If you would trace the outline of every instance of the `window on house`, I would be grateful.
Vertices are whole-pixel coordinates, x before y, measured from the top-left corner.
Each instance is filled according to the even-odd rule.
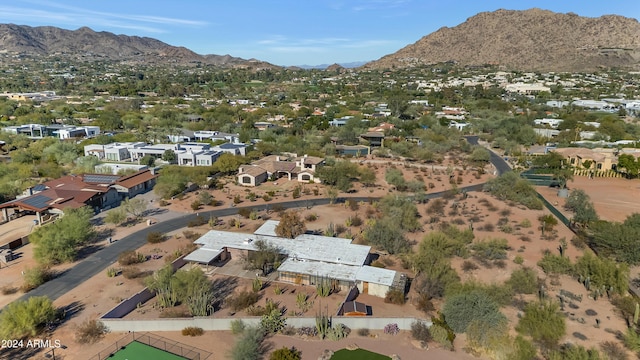
[[[251,177],[247,176],[243,176],[245,177],[242,177],[242,183],[246,184],[250,184],[251,182]]]
[[[597,169],[600,170],[602,169],[602,164],[600,163],[597,164]]]
[[[301,176],[301,180],[305,181],[309,181],[310,179],[310,175],[306,174],[304,174]]]
[[[575,158],[571,158],[570,162],[572,165],[575,164]]]

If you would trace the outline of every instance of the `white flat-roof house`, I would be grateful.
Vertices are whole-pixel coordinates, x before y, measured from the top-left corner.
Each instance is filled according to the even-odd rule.
[[[273,232],[279,221],[269,220],[252,234],[212,230],[202,236],[193,243],[201,246],[185,257],[186,261],[209,265],[219,261],[225,261],[236,256],[240,257],[257,250],[256,242],[261,241],[276,248],[287,259],[276,269],[279,281],[302,285],[315,285],[322,279],[328,278],[336,281],[343,290],[356,285],[361,293],[382,297],[391,289],[404,289],[405,276],[397,271],[368,266],[371,260],[369,246],[353,244],[351,239],[338,238],[305,234],[292,239],[279,237]]]
[[[544,118],[540,119],[535,119],[534,122],[535,125],[545,125],[551,127],[549,128],[557,129],[558,127],[563,121],[562,119],[548,118]]]

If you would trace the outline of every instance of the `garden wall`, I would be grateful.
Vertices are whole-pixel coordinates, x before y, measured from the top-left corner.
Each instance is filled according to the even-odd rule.
[[[260,323],[260,317],[232,318],[223,318],[196,317],[192,318],[167,319],[145,320],[129,320],[109,318],[104,318],[100,320],[108,327],[111,332],[126,332],[130,331],[137,332],[180,331],[187,327],[198,327],[204,330],[215,331],[222,331],[231,329],[231,322],[235,320],[241,320],[248,325],[256,325]],[[352,329],[366,328],[372,330],[382,330],[387,325],[393,323],[397,324],[399,329],[404,330],[410,330],[412,323],[418,320],[425,321],[429,327],[432,322],[421,319],[412,318],[385,318],[363,317],[332,317],[332,324],[342,323]],[[305,326],[316,327],[315,317],[294,317],[286,319],[286,324],[297,328]]]

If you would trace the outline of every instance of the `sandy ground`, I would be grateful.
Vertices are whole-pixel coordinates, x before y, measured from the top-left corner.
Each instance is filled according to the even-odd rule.
[[[611,304],[605,299],[595,301],[589,298],[585,289],[575,280],[568,277],[548,278],[535,266],[545,250],[556,252],[560,238],[571,239],[572,233],[562,225],[556,226],[554,236],[549,240],[542,239],[537,217],[548,212],[528,210],[499,201],[484,193],[471,193],[468,198],[448,199],[445,208],[445,216],[440,216],[440,221],[458,224],[463,228],[468,227],[470,218],[477,216],[473,224],[476,241],[491,238],[506,238],[510,246],[504,268],[493,267],[488,268],[477,262],[478,269],[464,273],[461,269],[464,259],[456,258],[452,262],[463,280],[476,279],[485,283],[500,282],[508,279],[512,270],[522,266],[533,267],[545,281],[550,298],[563,288],[583,297],[583,301],[576,304],[578,309],[567,309],[567,341],[591,347],[605,341],[617,341],[611,332],[624,331],[625,323],[615,313]],[[121,276],[110,278],[104,273],[96,276],[56,301],[56,305],[79,309],[72,318],[49,335],[50,339],[59,339],[68,347],[55,353],[57,357],[67,359],[81,359],[97,353],[121,337],[123,333],[109,334],[97,344],[81,346],[74,341],[75,326],[85,320],[96,318],[115,305],[119,299],[125,298],[143,287],[139,279],[126,280]],[[353,332],[350,337],[340,342],[309,340],[278,335],[270,339],[276,349],[282,346],[295,346],[302,350],[305,359],[314,359],[325,349],[339,349],[351,344],[389,355],[395,353],[406,359],[429,357],[435,359],[467,359],[472,358],[461,350],[464,346],[463,336],[456,340],[458,351],[453,353],[436,349],[434,344],[430,350],[419,350],[412,346],[407,333],[392,338],[380,333],[378,338],[362,338]],[[261,196],[272,190],[277,193],[269,203],[292,200],[291,192],[298,182],[280,179],[276,183],[270,182],[256,188],[245,188],[235,185],[230,178],[221,190],[208,190],[223,208],[230,206],[236,193],[244,199],[240,206],[265,203]],[[375,210],[366,202],[352,208],[342,205],[314,206],[310,209],[298,209],[302,217],[312,214],[316,215],[316,220],[307,222],[307,228],[323,230],[330,224],[344,224],[344,219],[356,215],[364,219],[375,214]],[[208,332],[202,337],[183,337],[180,333],[162,332],[161,335],[214,353],[213,359],[223,359],[233,340],[233,335],[227,332]],[[427,184],[431,182],[435,185],[428,192],[441,191],[449,188],[446,166],[442,168],[414,168],[401,166],[407,180],[421,178]],[[161,244],[147,245],[138,250],[146,255],[158,254],[164,256],[189,243],[184,237],[184,230],[204,233],[210,228],[207,224],[198,228],[182,229],[171,234],[171,239]],[[374,306],[374,313],[381,316],[403,314],[424,316],[412,304],[414,294],[410,291],[408,303],[402,306],[386,304],[379,298],[361,296],[358,300]],[[370,164],[378,174],[377,186],[370,188],[355,186],[352,193],[339,196],[383,196],[392,192],[384,181],[384,164]],[[242,226],[238,229],[228,225],[229,219],[224,217],[216,229],[251,233],[267,218],[277,219],[277,213],[260,213],[262,218],[258,220],[241,219]],[[197,195],[189,194],[181,200],[173,200],[165,207],[173,213],[194,213],[190,205]],[[278,301],[289,309],[296,309],[294,295],[274,295],[272,284],[263,291],[259,305],[268,297]],[[417,206],[426,231],[407,234],[417,244],[431,227],[427,204]],[[301,199],[312,199],[326,196],[322,185],[304,184]],[[477,180],[471,170],[461,170],[462,186],[486,181],[490,175],[483,175]],[[131,313],[128,317],[145,318],[156,315],[151,305],[146,305]],[[163,259],[152,259],[139,266],[141,270],[154,270],[165,264]],[[502,309],[514,327],[517,322],[518,309],[511,305]],[[507,217],[512,233],[500,232],[496,224],[501,217]],[[403,269],[398,259],[389,256],[389,268],[411,274],[409,270]],[[114,229],[116,238],[137,230],[141,225]],[[595,194],[600,194],[597,189],[591,194],[600,214],[599,202],[614,198],[604,194],[600,200]],[[566,254],[573,259],[582,253],[570,244]],[[330,303],[339,304],[343,294],[336,294],[326,300]],[[250,287],[249,279],[240,279],[238,287]],[[484,198],[496,208],[491,210],[479,202]],[[513,259],[519,255],[525,260],[522,265],[514,264]],[[362,227],[350,227],[351,235],[358,235]],[[6,279],[19,277],[12,268],[13,275],[0,277],[0,282]],[[245,198],[252,192],[258,196],[255,202]],[[529,219],[531,227],[520,227],[523,219]],[[484,231],[486,223],[495,225],[494,231]],[[223,309],[214,316],[228,316],[229,312]],[[569,186],[576,187],[583,179],[578,178]],[[458,213],[454,215],[452,207],[454,201],[458,207]],[[595,311],[597,315],[586,315],[586,309]],[[586,340],[577,339],[576,332],[584,335]],[[623,184],[628,180],[606,179]],[[198,211],[211,210],[215,207],[205,206]],[[600,319],[600,327],[594,327],[596,318]],[[23,247],[26,262],[28,247]],[[626,191],[634,190],[629,182]],[[598,183],[599,179],[587,181]],[[313,195],[316,188],[319,195]]]
[[[574,180],[568,182],[567,186],[569,190],[574,189],[582,189],[589,195],[600,218],[609,221],[624,221],[627,216],[635,212],[640,212],[640,182],[638,179],[608,178],[597,178],[591,179],[576,176]],[[561,211],[566,199],[557,196],[557,188],[542,187],[540,185],[537,189],[545,198],[553,204],[558,203],[558,207]],[[570,218],[572,214],[567,211],[562,212]]]

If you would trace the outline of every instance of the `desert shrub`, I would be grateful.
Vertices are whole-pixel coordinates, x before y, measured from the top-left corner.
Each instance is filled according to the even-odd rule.
[[[179,308],[167,308],[163,309],[159,316],[161,318],[188,318],[194,316],[188,312],[190,311],[188,311],[182,308],[178,307]]]
[[[574,274],[584,278],[588,278],[591,286],[595,287],[602,287],[611,292],[619,294],[625,294],[628,290],[629,267],[625,264],[618,264],[616,261],[594,255],[591,251],[586,251],[582,257],[578,258],[573,268]]]
[[[481,230],[489,232],[493,232],[495,230],[495,226],[491,223],[485,223],[483,226],[479,227],[479,230]]]
[[[557,304],[550,302],[534,302],[526,305],[524,310],[524,314],[520,319],[516,329],[520,334],[531,336],[534,342],[538,343],[545,349],[551,349],[555,347],[560,339],[565,335],[566,327],[564,315],[560,312]]]
[[[46,267],[40,265],[32,268],[27,268],[24,272],[24,282],[21,288],[23,292],[27,292],[36,288],[50,280],[54,277],[54,272]]]
[[[274,334],[280,332],[286,325],[286,319],[283,315],[281,309],[272,309],[269,313],[262,315],[260,322],[260,327],[269,334]]]
[[[249,219],[251,214],[252,210],[251,208],[241,208],[239,209],[238,210],[238,215],[239,215],[246,219]]]
[[[318,331],[317,327],[313,326],[314,327],[308,326],[306,327],[299,327],[297,330],[297,335],[301,336],[312,337],[318,336]]]
[[[130,267],[126,267],[122,269],[122,274],[124,278],[129,279],[133,279],[142,277],[147,273],[143,271],[142,272],[139,268],[131,266]]]
[[[559,360],[572,359],[597,360],[601,359],[600,353],[595,349],[587,349],[582,346],[573,344],[567,344],[560,347],[559,349],[551,351],[547,356],[548,360]]]
[[[510,249],[510,248],[506,239],[492,239],[488,240],[484,240],[471,245],[471,249],[472,249],[475,257],[486,260],[497,260],[506,258],[506,251]]]
[[[268,202],[272,200],[272,197],[270,195],[266,194],[265,193],[262,197],[262,199],[266,202]]]
[[[499,310],[498,304],[485,294],[479,291],[475,291],[468,293],[461,293],[447,298],[442,311],[448,324],[455,332],[460,333],[466,332],[468,325],[473,321],[478,319],[489,326],[498,326],[507,321],[506,318]]]
[[[523,228],[528,228],[532,226],[532,224],[530,220],[528,219],[524,219],[520,222],[520,226]]]
[[[538,279],[536,274],[534,270],[530,268],[524,267],[526,268],[517,269],[512,272],[510,279],[506,283],[512,288],[515,293],[520,294],[531,294],[535,293],[538,289]]]
[[[245,309],[254,304],[258,301],[258,294],[252,291],[243,291],[238,293],[237,293],[226,300],[226,304],[234,311],[239,311]]]
[[[187,227],[195,227],[207,224],[208,222],[209,221],[202,216],[196,216],[195,219],[192,220],[187,223]]]
[[[90,320],[87,320],[78,325],[75,332],[75,341],[81,344],[92,344],[100,340],[104,334],[108,332],[108,328],[100,321],[94,319]]]
[[[342,339],[348,337],[351,331],[351,329],[345,325],[340,323],[338,323],[328,330],[327,334],[327,338],[334,341],[337,341]]]
[[[426,213],[432,215],[430,214],[444,215],[444,207],[445,205],[443,200],[439,199],[435,199],[431,201],[430,202],[430,203],[426,210]]]
[[[269,360],[298,360],[302,359],[301,355],[301,351],[293,347],[290,348],[284,347],[276,350],[270,355]]]
[[[510,209],[506,208],[501,210],[500,210],[499,214],[503,217],[507,217],[511,215],[512,213],[512,211]]]
[[[444,319],[444,315],[440,314],[438,318],[434,317],[431,318],[432,322],[432,326],[428,329],[434,341],[438,343],[444,348],[453,351],[454,349],[453,343],[456,336],[454,332],[447,323]]]
[[[401,305],[405,303],[405,296],[404,291],[400,290],[390,289],[392,290],[387,291],[384,302],[389,303],[393,303],[391,304]]]
[[[430,295],[425,293],[420,293],[417,297],[416,304],[416,308],[421,311],[422,311],[427,314],[430,313],[435,310],[435,307],[432,301],[432,299]]]
[[[496,178],[487,181],[484,187],[485,191],[489,191],[493,195],[502,200],[509,200],[525,206],[530,209],[535,210],[541,210],[543,206],[541,200],[537,197],[537,193],[532,185],[527,180],[523,179],[515,172],[507,172]]]
[[[423,322],[421,321],[416,321],[411,324],[411,334],[413,338],[413,339],[426,342],[430,341],[432,339],[429,331],[429,327]]]
[[[245,329],[246,325],[245,324],[242,320],[238,319],[234,320],[232,320],[230,324],[230,329],[233,334],[238,334],[242,333]]]
[[[465,272],[469,272],[475,270],[476,270],[479,268],[474,262],[469,260],[465,260],[462,264],[462,270]]]
[[[361,226],[363,223],[362,219],[358,216],[357,215],[355,216],[350,218],[351,220],[351,226],[353,226],[358,227],[356,226]]]
[[[108,268],[106,273],[108,277],[115,277],[120,274],[121,271],[119,269],[111,267],[112,268]]]
[[[292,336],[296,334],[297,333],[297,329],[294,326],[290,325],[286,325],[281,331],[281,332],[283,335]]]
[[[384,326],[383,332],[386,334],[397,335],[400,331],[399,327],[398,327],[397,323],[390,323]]]
[[[318,218],[319,217],[315,214],[307,214],[305,217],[305,221],[312,222],[317,220]]]
[[[188,230],[184,230],[186,231],[183,231],[183,236],[188,240],[193,241],[201,237],[202,234],[200,233]]]
[[[524,258],[520,255],[516,255],[513,261],[515,264],[522,265],[524,262]]]
[[[129,251],[124,251],[119,254],[118,259],[118,263],[123,266],[126,266],[144,262],[146,258],[143,254],[139,253],[134,250],[127,250]]]
[[[147,236],[147,242],[150,243],[154,244],[156,243],[160,243],[166,240],[165,236],[162,233],[158,232],[149,232]]]
[[[555,255],[550,253],[546,253],[543,257],[537,264],[545,273],[550,274],[571,274],[573,271],[573,266],[569,258],[558,255]]]
[[[624,348],[620,344],[616,342],[611,341],[607,341],[600,344],[601,351],[606,355],[608,360],[628,360],[628,355]]]
[[[195,211],[200,209],[202,205],[203,204],[199,201],[201,200],[194,200],[190,205],[191,209]]]
[[[262,359],[264,354],[267,350],[264,344],[266,334],[265,330],[258,326],[254,327],[250,327],[246,328],[242,335],[234,345],[229,352],[228,358],[232,360],[258,360]]]
[[[182,330],[181,332],[183,336],[200,336],[204,334],[204,330],[202,328],[198,327],[187,327],[183,329]]]
[[[623,342],[626,347],[630,350],[636,352],[640,352],[640,335],[637,330],[633,327],[629,327],[626,332],[623,336]]]
[[[360,336],[364,337],[368,337],[370,334],[370,330],[367,328],[361,328],[357,330],[357,334]]]
[[[17,289],[19,288],[8,285],[5,286],[4,286],[0,289],[0,293],[3,295],[9,295],[14,294],[19,290]]]

